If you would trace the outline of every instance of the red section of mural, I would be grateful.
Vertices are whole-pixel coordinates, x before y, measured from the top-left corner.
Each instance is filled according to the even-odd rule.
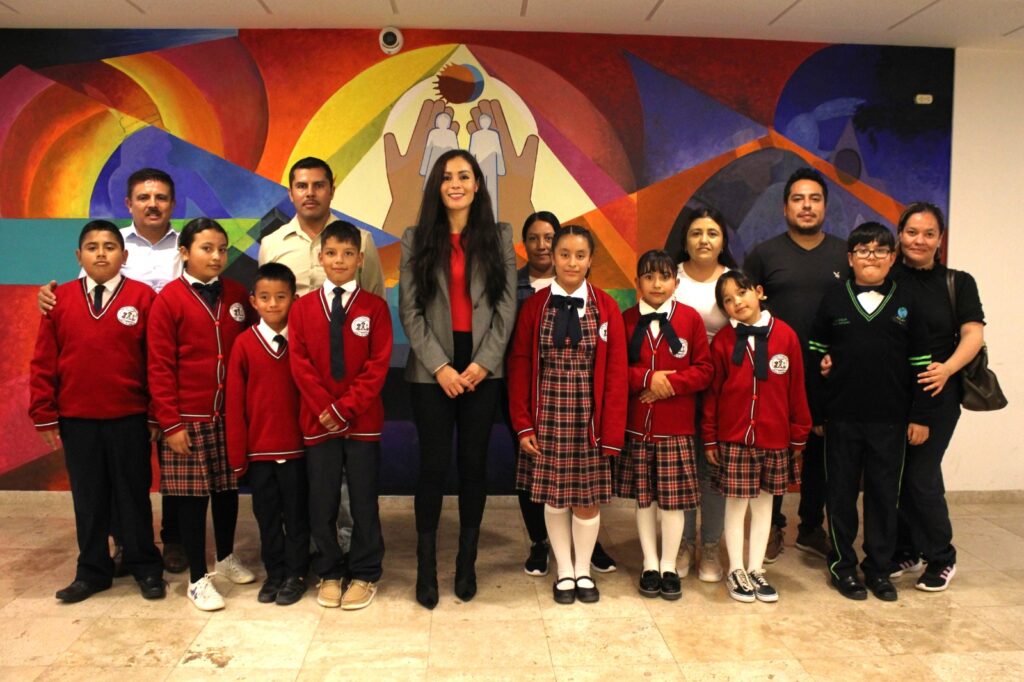
[[[163,127],[158,108],[150,96],[133,80],[122,72],[103,62],[94,62],[58,66],[41,69],[40,73],[86,96],[138,119],[152,125]]]

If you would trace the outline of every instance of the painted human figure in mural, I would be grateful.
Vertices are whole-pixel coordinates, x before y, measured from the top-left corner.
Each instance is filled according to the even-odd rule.
[[[422,161],[420,165],[419,173],[423,178],[423,188],[425,188],[429,173],[438,157],[448,151],[460,148],[457,137],[458,125],[452,126],[452,115],[445,110],[434,117],[435,127],[428,133]]]
[[[492,117],[482,113],[479,117],[479,129],[472,133],[470,137],[469,151],[476,159],[479,164],[484,175],[484,180],[490,194],[494,216],[499,216],[499,176],[504,176],[506,171],[499,133],[491,129]]]

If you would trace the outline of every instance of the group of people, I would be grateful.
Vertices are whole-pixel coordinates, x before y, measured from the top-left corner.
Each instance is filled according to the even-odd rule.
[[[681,254],[649,250],[636,263],[637,304],[623,313],[614,298],[587,281],[597,245],[589,230],[541,211],[527,218],[521,235],[528,262],[517,272],[511,225],[496,222],[483,173],[472,154],[456,149],[439,156],[426,179],[418,222],[402,235],[398,314],[410,347],[405,373],[421,451],[415,497],[417,601],[430,610],[438,604],[437,537],[448,466],[457,452],[459,527],[453,593],[465,602],[477,595],[476,561],[486,497],[488,444],[495,413],[501,408],[518,446],[514,479],[531,544],[524,571],[545,576],[554,555],[553,599],[561,604],[600,599],[593,573],[616,569],[598,543],[600,508],[615,496],[634,500],[643,565],[637,588],[643,596],[680,599],[682,581],[694,568],[702,581],[725,581],[730,596],[744,602],[779,600],[765,569],[783,550],[782,494],[801,482],[800,524],[795,547],[826,559],[831,582],[843,597],[897,599],[892,577],[919,571],[918,589],[942,591],[955,575],[956,562],[940,464],[959,415],[959,371],[981,348],[984,319],[974,279],[938,262],[945,218],[931,203],[910,204],[898,222],[898,237],[878,222],[859,225],[845,242],[823,232],[829,190],[821,174],[804,167],[785,184],[782,208],[788,231],[754,248],[740,270],[729,250],[729,224],[710,206],[690,206],[684,216]],[[92,220],[79,235],[80,280],[40,289],[41,326],[32,368],[30,415],[49,445],[64,448],[74,501],[80,554],[75,580],[56,597],[74,603],[110,586],[116,569],[107,544],[111,532],[144,598],[165,597],[162,568],[190,571],[187,597],[201,610],[224,608],[205,561],[206,510],[212,506],[218,574],[238,583],[256,579],[232,552],[240,478],[251,488],[266,577],[257,599],[286,606],[302,599],[311,567],[320,605],[355,610],[371,604],[381,577],[384,549],[377,500],[384,385],[393,344],[379,260],[368,233],[329,214],[334,181],[326,162],[308,157],[291,168],[288,187],[297,217],[263,239],[252,292],[224,277],[228,235],[213,219],[194,219],[176,237],[169,224],[175,187],[165,172],[145,168],[128,179],[129,228]],[[154,543],[149,498],[151,440],[158,441],[163,512],[163,561]],[[857,574],[858,491],[864,478],[864,582]],[[115,356],[96,382],[95,364],[101,353]],[[339,515],[351,517],[350,540],[338,531]],[[719,562],[719,541],[725,537],[728,571]],[[747,511],[750,515],[749,552],[743,552]]]

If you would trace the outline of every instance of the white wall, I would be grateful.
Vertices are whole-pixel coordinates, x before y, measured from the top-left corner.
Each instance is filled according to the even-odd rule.
[[[1010,403],[1003,411],[988,413],[964,412],[944,462],[945,479],[948,490],[1024,490],[1024,454],[1020,443],[1024,432],[1024,365],[1021,359],[1024,294],[1024,224],[1024,52],[957,49],[956,54],[950,210],[949,266],[971,272],[978,283],[988,323],[985,332],[992,366]]]

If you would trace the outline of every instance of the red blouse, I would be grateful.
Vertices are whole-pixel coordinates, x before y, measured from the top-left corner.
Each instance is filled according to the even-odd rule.
[[[461,233],[450,233],[451,244],[449,293],[452,327],[453,332],[472,332],[472,317],[473,309],[466,278],[466,264],[465,253],[461,244]]]

